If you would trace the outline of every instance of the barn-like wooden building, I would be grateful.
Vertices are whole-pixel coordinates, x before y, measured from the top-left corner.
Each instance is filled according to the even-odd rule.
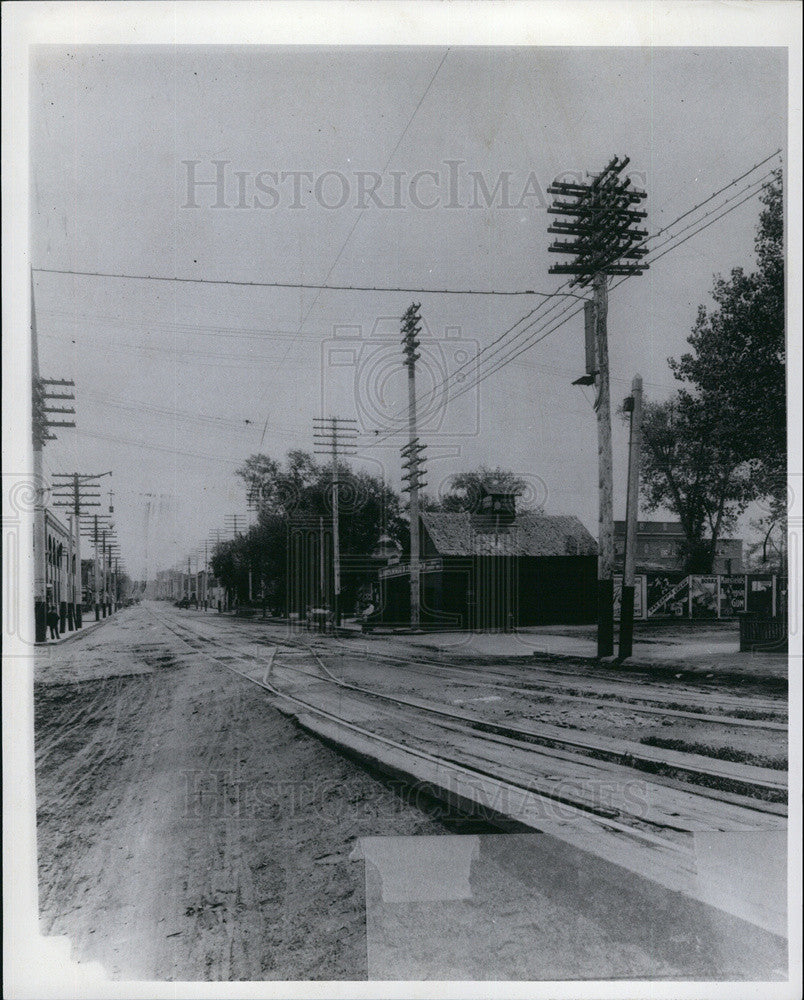
[[[481,497],[475,512],[425,512],[421,514],[421,623],[424,628],[503,630],[538,624],[593,623],[596,616],[597,545],[579,519],[570,515],[547,515],[531,512],[517,513],[515,494],[487,492]],[[410,623],[410,589],[409,566],[406,561],[380,569],[381,607],[378,614],[384,624],[403,625]]]

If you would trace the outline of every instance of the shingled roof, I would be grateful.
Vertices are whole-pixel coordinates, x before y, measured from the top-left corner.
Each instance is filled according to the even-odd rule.
[[[527,512],[517,515],[515,522],[498,533],[473,523],[471,515],[465,512],[455,513],[424,512],[420,515],[422,523],[438,553],[445,556],[501,555],[541,556],[597,555],[597,547],[595,541],[577,517],[569,515],[550,516]]]

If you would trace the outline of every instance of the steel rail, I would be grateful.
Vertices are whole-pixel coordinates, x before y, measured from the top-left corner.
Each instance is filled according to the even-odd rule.
[[[694,848],[618,821],[572,803],[561,797],[550,795],[514,781],[497,777],[484,770],[467,766],[401,743],[363,728],[294,695],[289,694],[276,687],[266,680],[261,680],[246,672],[238,669],[207,650],[197,648],[175,628],[151,609],[149,609],[165,628],[197,653],[221,665],[231,672],[268,691],[275,696],[294,703],[307,711],[373,742],[380,743],[400,753],[420,758],[443,769],[456,771],[470,777],[479,777],[501,786],[526,792],[546,805],[559,804],[581,818],[594,821],[603,826],[691,858],[697,857]]]
[[[612,699],[596,697],[592,694],[587,695],[561,692],[561,681],[541,678],[536,682],[519,686],[502,682],[479,681],[475,678],[457,681],[462,685],[483,688],[492,687],[524,695],[537,691],[546,686],[558,690],[549,692],[554,697],[644,714],[659,715],[718,725],[763,729],[782,732],[788,732],[788,722],[759,719],[751,719],[730,715],[714,715],[709,713],[662,708],[658,698],[636,694],[638,700],[649,704],[641,704],[618,697]],[[442,673],[449,671],[455,674],[475,673],[474,669],[463,665],[446,663],[437,660],[415,659],[380,652],[352,649],[340,653],[330,652],[324,655],[346,655],[403,664],[423,672],[428,667],[437,667]],[[781,713],[786,710],[763,701],[758,711]],[[586,680],[567,671],[538,667],[552,673],[571,677],[580,682]],[[282,642],[295,644],[300,648],[307,648],[307,644],[298,639],[283,638]],[[237,621],[229,621],[230,625],[242,626],[243,635],[251,629],[252,625]],[[668,694],[682,703],[688,694],[675,695],[671,690]],[[610,677],[607,681],[625,683],[625,679]],[[505,676],[496,671],[494,677]]]
[[[504,737],[522,741],[539,747],[539,752],[545,752],[545,742],[565,747],[581,761],[593,754],[602,754],[614,763],[623,766],[632,766],[629,761],[639,761],[648,767],[662,766],[684,774],[731,782],[749,788],[762,788],[775,792],[787,792],[787,782],[737,776],[728,773],[728,768],[719,767],[715,761],[709,769],[696,760],[690,761],[667,759],[658,747],[653,755],[646,751],[642,756],[630,750],[622,752],[583,739],[552,732],[548,733],[518,729],[514,726],[505,725],[362,687],[338,678],[328,669],[319,655],[310,645],[299,640],[284,640],[285,647],[299,649],[312,656],[327,679],[336,686],[410,709],[459,722],[472,732],[484,731]],[[776,812],[762,800],[748,797],[742,806],[761,812]],[[283,669],[313,677],[309,672],[290,665],[280,664]],[[186,631],[201,639],[201,634],[185,627]],[[672,756],[679,758],[683,756],[683,752],[673,751]]]

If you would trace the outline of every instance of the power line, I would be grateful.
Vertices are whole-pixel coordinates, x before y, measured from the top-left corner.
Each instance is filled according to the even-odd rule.
[[[679,222],[690,215],[694,211],[699,209],[712,200],[737,183],[750,173],[774,157],[779,151],[777,151],[756,164],[750,170],[734,179],[716,191],[693,209],[690,209],[662,228],[655,233],[647,237],[636,245],[642,246],[661,235],[667,232]],[[474,365],[481,355],[492,349],[506,337],[511,332],[518,326],[527,320],[545,306],[547,303],[545,302],[540,304],[510,327],[499,336],[489,345],[481,351],[472,359],[467,362],[448,377],[454,379],[457,374],[464,368],[470,365]],[[687,226],[674,236],[669,238],[662,243],[658,247],[653,249],[658,249],[666,245],[676,239],[682,232],[686,232],[691,226]],[[548,309],[548,313],[560,307],[561,303],[556,302]],[[739,196],[741,192],[731,197],[718,208],[721,208],[731,200]],[[534,318],[532,323],[528,324],[528,328],[540,319],[546,318],[543,316]],[[447,378],[434,388],[434,392],[447,382]],[[515,339],[519,338],[525,331],[523,330],[516,334]],[[698,219],[691,225],[698,225],[702,219]],[[510,344],[498,349],[501,350],[507,350]],[[569,284],[568,280],[559,287],[562,288]],[[774,172],[771,171],[763,177],[769,176]],[[620,280],[614,287],[622,283]],[[572,308],[570,304],[567,308]],[[739,207],[734,205],[733,208]],[[401,415],[398,419],[402,419]],[[658,257],[653,260],[659,259]]]
[[[546,319],[548,314],[563,305],[564,310],[546,322],[549,324],[561,320],[541,337],[537,335],[544,329],[544,324],[532,334],[525,345],[520,347],[517,351],[494,363],[494,367],[468,384],[461,386],[460,391],[449,397],[449,401],[454,401],[467,392],[475,388],[486,378],[495,373],[506,363],[543,339],[581,310],[576,308],[567,316],[567,312],[573,308],[572,304],[554,302],[547,310],[547,314],[537,315],[548,303],[547,299],[509,327],[493,341],[430,390],[429,394],[433,397],[452,380],[454,382],[461,371],[470,366],[475,367],[482,356],[490,351],[497,354],[509,350],[514,342],[521,337],[537,323]],[[727,199],[714,212],[721,212],[703,227],[699,223],[711,213],[706,213],[690,225],[699,227],[682,241],[675,243],[679,235],[692,227],[689,225],[660,244],[657,249],[674,243],[670,248],[651,260],[657,260],[721,218],[767,187],[772,181],[756,187],[759,181],[755,181],[741,191]],[[653,234],[646,237],[638,245],[644,245],[673,228],[681,221],[719,196],[779,154],[779,149],[757,163],[748,170],[731,180],[695,206],[685,212]],[[376,443],[380,443],[391,436],[404,430],[404,412],[391,419],[400,423],[399,429],[393,428],[382,437],[376,439]],[[747,197],[738,201],[725,211],[719,211],[750,187],[756,188]],[[502,344],[503,340],[519,326],[528,323],[506,344]],[[775,169],[763,175],[760,181],[775,174]],[[615,283],[614,287],[618,287],[626,277]],[[564,288],[570,281],[565,281],[559,288]]]
[[[31,269],[37,273],[57,274],[84,277],[94,277],[127,280],[134,280],[262,288],[277,288],[295,290],[337,291],[444,295],[513,297],[532,296],[553,297],[556,293],[543,292],[531,289],[519,290],[509,290],[455,289],[385,286],[339,285],[306,283],[255,281],[201,278],[161,275],[35,267]],[[300,331],[290,334],[290,339],[295,339]]]
[[[512,360],[540,342],[573,317],[583,310],[574,307],[570,304],[565,309],[563,313],[544,324],[526,342],[502,359],[498,359],[494,366],[468,386],[462,386],[459,391],[450,397],[450,401],[456,400],[465,393],[475,388],[484,380],[494,374]],[[647,263],[653,263],[692,238],[770,186],[771,182],[765,182],[748,195],[703,225],[653,258],[646,258]],[[613,284],[612,289],[619,287],[629,277],[626,276]],[[555,323],[543,333],[542,332],[549,323]],[[567,315],[568,309],[573,311]],[[510,343],[505,349],[511,348]]]

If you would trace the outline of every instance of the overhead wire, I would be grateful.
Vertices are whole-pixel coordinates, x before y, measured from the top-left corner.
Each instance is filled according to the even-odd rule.
[[[548,314],[564,306],[562,312],[547,321],[547,326],[563,316],[560,322],[555,325],[543,336],[537,336],[544,328],[544,324],[533,332],[525,346],[510,355],[499,366],[495,360],[494,366],[489,372],[462,386],[448,401],[452,402],[461,396],[477,387],[483,380],[503,367],[507,359],[514,358],[542,340],[565,322],[580,312],[580,308],[573,309],[572,303],[554,303],[543,315],[535,315],[548,303],[544,302],[536,307],[509,327],[493,341],[439,383],[427,390],[427,397],[433,399],[447,384],[449,380],[455,380],[460,372],[470,366],[475,367],[482,355],[490,351],[499,354],[510,349],[512,344],[536,324],[546,319]],[[724,201],[717,209],[705,214],[654,248],[659,249],[673,242],[674,246],[652,259],[646,257],[646,263],[654,262],[671,250],[680,245],[769,186],[773,182],[759,183],[765,178],[774,176],[775,168]],[[656,232],[642,239],[636,246],[644,245],[673,228],[680,222],[742,180],[751,173],[780,153],[777,150],[691,208]],[[406,408],[388,420],[399,422],[399,427],[392,428],[372,440],[372,444],[378,444],[389,437],[406,430]],[[746,197],[738,201],[724,212],[719,211],[749,188],[755,188]],[[675,244],[676,238],[693,227],[700,227],[683,240]],[[503,340],[523,323],[527,323],[506,344],[502,344]],[[714,212],[720,213],[703,227],[699,223]],[[612,287],[618,287],[629,276],[625,276]],[[426,398],[417,398],[417,405],[425,403]],[[571,283],[569,278],[559,288],[563,288]]]
[[[581,308],[575,308],[570,304],[559,317],[555,317],[546,324],[551,327],[542,333],[545,327],[540,327],[524,345],[519,345],[516,349],[501,360],[498,358],[493,368],[482,375],[470,385],[461,387],[450,399],[450,403],[475,388],[484,380],[497,372],[509,362],[540,342],[581,311]],[[699,225],[693,232],[676,242],[679,233],[670,241],[666,241],[661,245],[668,247],[654,258],[646,257],[645,262],[650,264],[655,262],[691,239],[770,186],[772,182],[767,181],[703,225]],[[630,278],[627,274],[612,285],[612,291]],[[673,246],[667,246],[667,242],[672,242]],[[690,227],[685,227],[685,231]]]

